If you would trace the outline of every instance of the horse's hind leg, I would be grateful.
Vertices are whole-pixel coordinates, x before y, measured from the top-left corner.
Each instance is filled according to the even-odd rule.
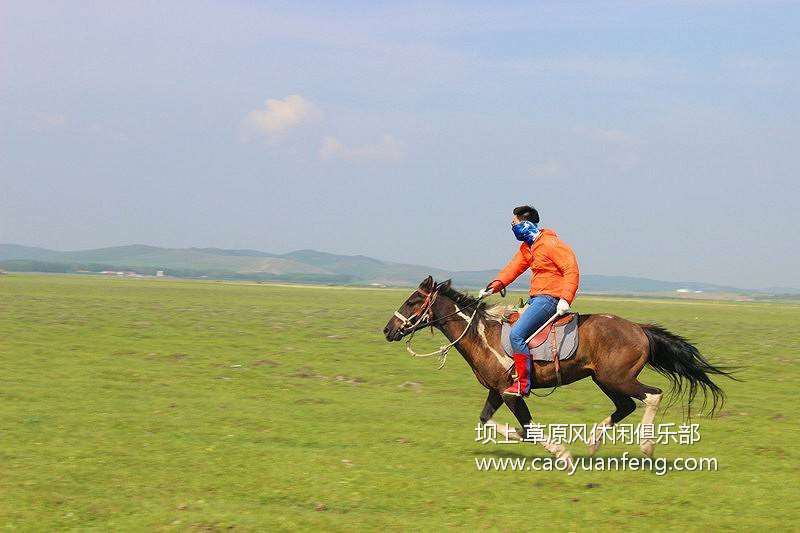
[[[644,413],[640,427],[640,448],[647,457],[652,457],[654,451],[655,443],[651,438],[644,439],[644,426],[652,424],[656,415],[662,396],[662,390],[657,388],[641,384],[644,395],[643,401],[645,405]],[[654,433],[650,432],[651,436]]]
[[[520,438],[524,436],[525,426],[532,425],[533,421],[531,414],[523,398],[519,397],[511,396],[502,398],[508,407],[522,426]],[[538,441],[542,446],[556,458],[564,458],[571,466],[572,462],[572,455],[563,445],[552,443],[549,439],[545,438]]]
[[[641,383],[635,379],[630,382],[624,384],[621,388],[625,394],[643,401],[645,405],[645,410],[642,421],[639,427],[640,448],[645,455],[652,457],[655,445],[654,441],[647,437],[645,426],[652,424],[658,409],[662,396],[662,390],[658,388]]]
[[[614,412],[597,425],[593,434],[589,436],[588,455],[593,456],[599,448],[602,442],[601,436],[606,429],[621,421],[635,410],[635,404],[629,395],[615,390],[593,377],[593,379],[598,386],[612,401],[616,408]]]

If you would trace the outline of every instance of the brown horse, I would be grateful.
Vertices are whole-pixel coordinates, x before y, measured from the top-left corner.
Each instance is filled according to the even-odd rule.
[[[579,346],[574,356],[561,362],[562,383],[567,384],[590,376],[598,386],[614,403],[615,411],[600,423],[589,441],[589,454],[593,455],[599,447],[602,427],[618,423],[635,410],[634,398],[644,401],[645,409],[642,424],[652,424],[662,398],[662,390],[639,382],[637,378],[646,364],[667,377],[678,394],[685,384],[688,388],[688,409],[700,389],[705,401],[709,392],[712,400],[711,415],[724,400],[724,392],[710,379],[709,374],[730,376],[728,372],[712,365],[688,341],[657,326],[637,324],[616,316],[606,314],[578,315]],[[449,339],[471,367],[478,381],[490,391],[479,419],[482,424],[494,424],[499,432],[508,438],[519,438],[506,433],[491,417],[504,402],[523,427],[534,422],[523,397],[505,397],[501,394],[513,381],[511,361],[501,352],[501,328],[507,305],[489,307],[478,299],[452,289],[450,280],[437,284],[429,275],[403,304],[383,329],[387,341],[395,341],[426,327],[436,327]],[[554,387],[558,382],[553,362],[534,361],[532,374],[533,388]],[[542,445],[555,456],[571,460],[571,455],[562,445],[544,441]],[[652,456],[654,441],[642,438],[640,446],[645,455]],[[517,435],[525,435],[518,428]]]

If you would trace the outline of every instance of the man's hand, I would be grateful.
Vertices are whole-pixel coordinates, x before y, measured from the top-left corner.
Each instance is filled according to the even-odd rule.
[[[502,282],[498,280],[492,280],[486,287],[486,288],[479,291],[479,298],[483,298],[492,294],[500,292],[501,296],[505,297],[505,288]]]
[[[560,317],[561,316],[565,315],[568,311],[570,307],[569,303],[564,299],[563,298],[558,301],[557,308],[557,313]]]

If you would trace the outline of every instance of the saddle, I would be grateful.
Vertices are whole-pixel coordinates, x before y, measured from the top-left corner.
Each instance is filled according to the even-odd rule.
[[[561,384],[560,361],[571,358],[577,350],[578,342],[578,314],[568,314],[557,319],[543,329],[529,341],[528,345],[533,360],[546,361],[555,363],[556,378],[559,385]],[[510,340],[511,326],[519,319],[520,312],[513,312],[505,317],[502,325],[501,340],[504,351],[509,358],[513,357],[513,351]],[[549,338],[550,343],[546,343]]]
[[[529,341],[528,345],[534,360],[551,361],[558,359],[563,360],[572,357],[577,349],[578,343],[578,314],[566,314],[547,326]],[[513,357],[513,351],[510,341],[511,326],[519,319],[519,312],[513,312],[505,317],[502,325],[501,338],[503,349],[508,357]],[[549,338],[550,342],[546,343]]]
[[[552,331],[557,327],[564,326],[574,320],[577,315],[573,313],[569,313],[559,318],[552,322],[529,341],[528,346],[532,349],[539,346],[550,336]],[[517,311],[510,314],[506,319],[507,323],[512,326],[520,318],[520,312]]]

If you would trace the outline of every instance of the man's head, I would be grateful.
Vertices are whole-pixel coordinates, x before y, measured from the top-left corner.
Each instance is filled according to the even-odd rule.
[[[538,224],[540,220],[539,215],[536,209],[530,206],[526,205],[517,207],[513,211],[512,224],[517,224],[524,220],[526,220]]]

